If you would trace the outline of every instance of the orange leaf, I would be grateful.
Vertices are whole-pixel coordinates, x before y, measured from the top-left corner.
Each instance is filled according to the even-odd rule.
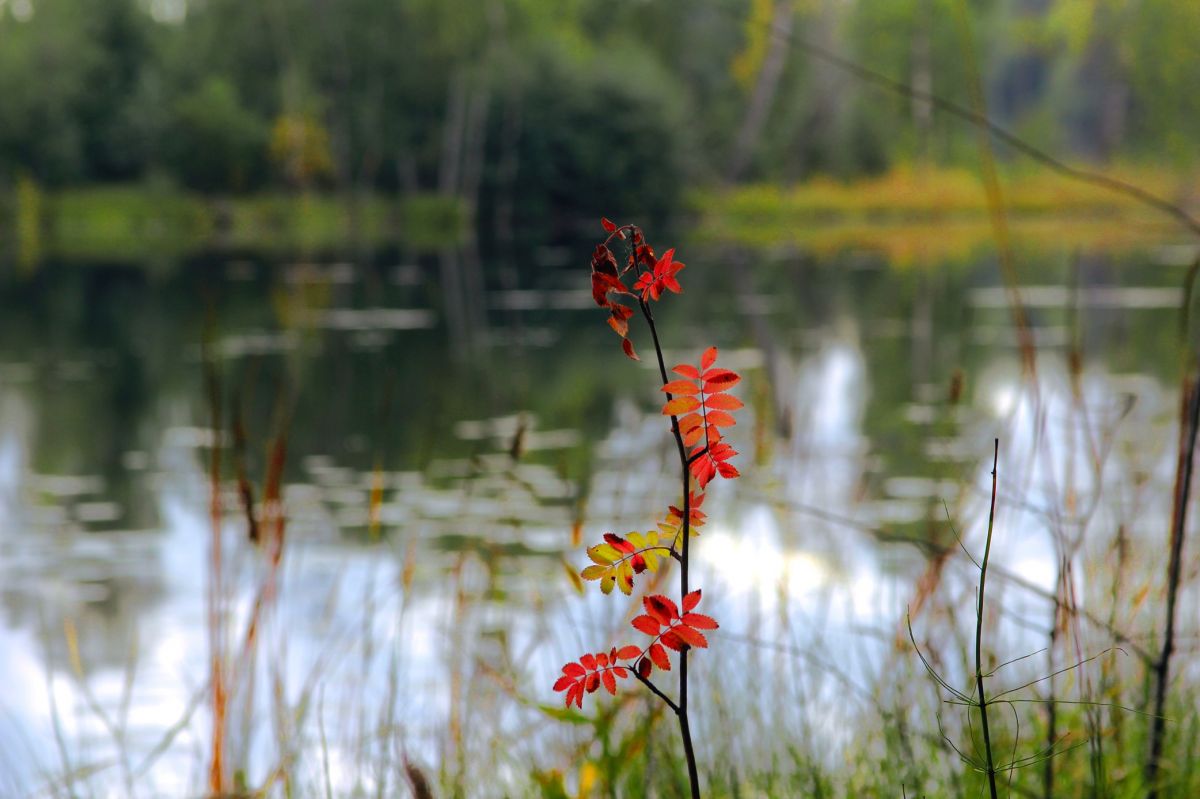
[[[730,414],[724,411],[718,410],[712,410],[707,413],[706,418],[707,423],[712,426],[723,427],[732,426],[736,424],[734,417]]]
[[[702,614],[692,613],[685,613],[682,618],[682,623],[692,628],[699,629],[717,629],[719,626],[715,620],[708,616]]]
[[[623,340],[622,346],[623,350],[628,357],[636,361],[641,361],[635,351],[631,341],[627,338]]]
[[[719,462],[716,467],[721,476],[727,479],[734,479],[740,476],[740,472],[732,465],[726,462]]]
[[[694,383],[688,380],[676,380],[667,383],[661,387],[662,391],[669,394],[690,395],[699,393],[699,387]]]
[[[688,613],[698,605],[702,597],[702,589],[697,589],[685,595],[682,601],[682,606],[685,613]]]
[[[671,368],[673,372],[687,378],[695,379],[699,379],[701,373],[695,367],[689,364],[679,364]]]
[[[656,643],[649,648],[649,655],[654,664],[661,670],[666,671],[670,671],[670,660],[665,650],[661,644]]]
[[[706,370],[714,364],[717,358],[718,352],[717,348],[714,346],[708,348],[703,354],[701,358],[701,370]]]
[[[663,415],[669,415],[674,416],[694,410],[700,407],[700,400],[693,396],[682,396],[671,400],[665,404],[662,411]]]
[[[717,393],[706,397],[705,402],[706,407],[712,409],[719,409],[732,411],[737,410],[743,407],[743,403],[738,399],[731,395],[723,393]]]

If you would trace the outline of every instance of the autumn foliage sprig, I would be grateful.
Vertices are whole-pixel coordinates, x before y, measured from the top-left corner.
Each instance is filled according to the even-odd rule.
[[[636,575],[655,571],[672,559],[680,566],[680,604],[664,595],[647,595],[641,600],[645,613],[634,618],[631,625],[650,639],[643,645],[627,645],[587,654],[565,665],[553,688],[565,694],[566,705],[582,708],[583,696],[602,687],[615,696],[619,680],[635,677],[677,713],[680,723],[694,797],[700,795],[687,717],[687,651],[709,646],[704,632],[719,628],[714,618],[695,612],[703,593],[688,587],[689,540],[706,521],[701,507],[709,484],[717,477],[733,479],[740,475],[729,460],[738,453],[722,438],[722,430],[736,424],[732,413],[742,407],[741,401],[727,391],[741,380],[735,372],[715,365],[719,354],[715,346],[704,350],[697,364],[677,363],[668,374],[650,306],[667,294],[683,291],[677,277],[685,264],[675,260],[674,248],[657,257],[636,225],[618,226],[604,218],[607,237],[593,252],[591,264],[592,295],[596,303],[608,311],[608,325],[621,337],[623,350],[629,358],[640,360],[629,334],[635,305],[647,323],[653,342],[665,400],[661,413],[668,417],[679,455],[681,485],[679,505],[671,505],[655,529],[618,535],[610,532],[586,551],[592,563],[582,570],[584,580],[597,581],[606,595],[616,587],[631,596]],[[655,670],[671,671],[670,650],[679,654],[679,697],[674,701],[649,680]],[[617,239],[628,242],[627,254],[620,263],[611,247]]]

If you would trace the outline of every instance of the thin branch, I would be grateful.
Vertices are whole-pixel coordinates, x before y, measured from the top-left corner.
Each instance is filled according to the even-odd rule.
[[[637,679],[659,698],[677,715],[681,712],[678,705],[647,678],[642,676],[635,667],[632,671],[633,676]]]

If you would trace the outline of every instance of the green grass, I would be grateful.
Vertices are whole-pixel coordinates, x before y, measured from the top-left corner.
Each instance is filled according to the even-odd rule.
[[[793,186],[755,184],[724,192],[703,191],[692,194],[691,205],[703,217],[699,227],[711,238],[759,248],[788,243],[827,253],[851,248],[879,250],[900,265],[921,261],[961,260],[994,241],[983,185],[975,174],[962,169],[901,167],[880,176],[846,182],[821,177]],[[1172,221],[1125,196],[1050,174],[1013,172],[1001,179],[1014,245],[1096,247],[1120,250],[1159,239],[1177,229]],[[1191,186],[1163,170],[1119,167],[1108,173],[1171,201],[1188,196]]]
[[[131,184],[42,191],[23,183],[9,206],[14,210],[0,218],[0,233],[16,232],[21,252],[73,260],[109,260],[142,261],[177,257],[203,249],[248,249],[277,254],[303,254],[357,244],[373,246],[399,242],[421,249],[434,249],[459,241],[466,227],[466,212],[456,200],[428,195],[401,198],[367,193],[351,200],[332,194],[275,192],[228,198],[207,197],[153,184]]]

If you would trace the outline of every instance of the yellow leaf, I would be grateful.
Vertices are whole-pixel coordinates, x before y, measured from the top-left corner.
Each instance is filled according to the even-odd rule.
[[[607,545],[597,545],[592,547],[588,548],[587,553],[589,558],[597,565],[606,566],[611,564],[614,558],[608,556],[601,549]]]
[[[582,594],[584,591],[584,586],[582,581],[571,564],[564,559],[562,559],[562,564],[573,586],[578,593]]]
[[[582,572],[581,575],[584,580],[598,580],[604,577],[604,575],[610,571],[608,567],[601,565],[594,565],[586,567]]]

